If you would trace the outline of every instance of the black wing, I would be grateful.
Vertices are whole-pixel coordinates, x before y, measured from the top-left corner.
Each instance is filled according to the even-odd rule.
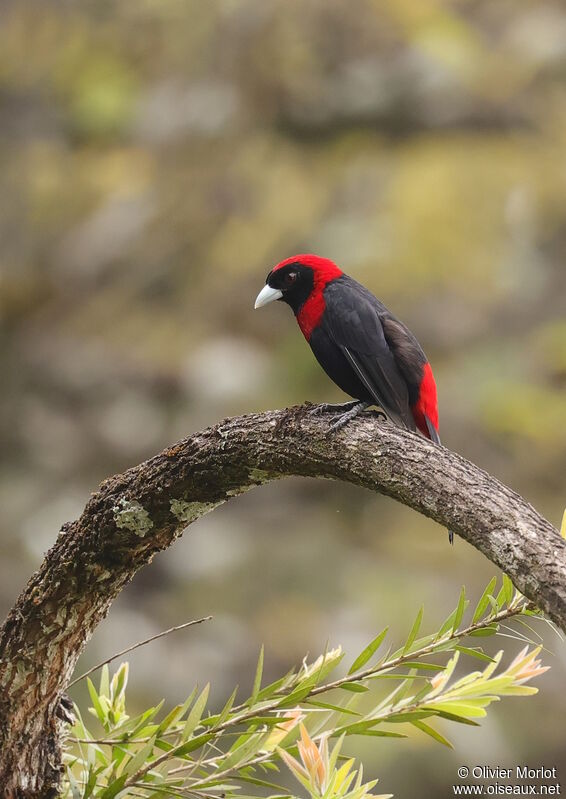
[[[407,384],[399,369],[385,337],[379,313],[386,313],[386,308],[365,288],[351,278],[344,276],[325,287],[324,294],[326,306],[322,322],[327,333],[341,350],[357,375],[375,401],[395,422],[412,430],[416,428],[410,408]]]

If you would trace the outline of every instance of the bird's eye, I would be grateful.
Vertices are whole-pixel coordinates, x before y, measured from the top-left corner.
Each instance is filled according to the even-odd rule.
[[[284,280],[285,286],[288,287],[292,286],[296,281],[298,277],[298,273],[296,272],[290,272],[285,275]]]

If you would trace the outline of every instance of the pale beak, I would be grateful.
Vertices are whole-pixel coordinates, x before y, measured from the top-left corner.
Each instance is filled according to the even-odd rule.
[[[255,301],[254,308],[255,310],[271,302],[279,299],[283,296],[281,290],[275,289],[268,285],[265,285],[258,295]]]

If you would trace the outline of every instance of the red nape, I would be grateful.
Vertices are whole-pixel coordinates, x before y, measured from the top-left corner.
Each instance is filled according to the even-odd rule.
[[[417,427],[426,437],[431,438],[426,423],[425,414],[433,425],[436,430],[438,430],[438,418],[437,395],[436,384],[430,364],[427,362],[424,366],[423,375],[420,386],[418,400],[412,407],[412,411]]]
[[[318,325],[326,307],[323,292],[326,285],[343,274],[342,270],[330,260],[313,254],[299,254],[286,259],[278,264],[273,270],[295,263],[312,268],[314,283],[313,288],[309,296],[297,314],[298,324],[306,339],[309,340],[313,331]]]

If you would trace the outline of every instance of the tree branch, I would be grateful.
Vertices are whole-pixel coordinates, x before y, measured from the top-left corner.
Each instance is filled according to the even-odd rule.
[[[0,777],[4,798],[19,799],[56,796],[61,764],[57,707],[85,644],[119,592],[156,553],[170,546],[188,525],[223,502],[255,486],[289,475],[329,478],[349,482],[392,497],[457,533],[509,574],[518,589],[566,630],[566,544],[554,527],[516,493],[458,455],[423,438],[365,414],[338,433],[329,435],[329,417],[309,415],[307,406],[300,407],[233,418],[195,434],[123,474],[108,478],[90,499],[81,517],[64,528],[16,603],[0,631]]]

